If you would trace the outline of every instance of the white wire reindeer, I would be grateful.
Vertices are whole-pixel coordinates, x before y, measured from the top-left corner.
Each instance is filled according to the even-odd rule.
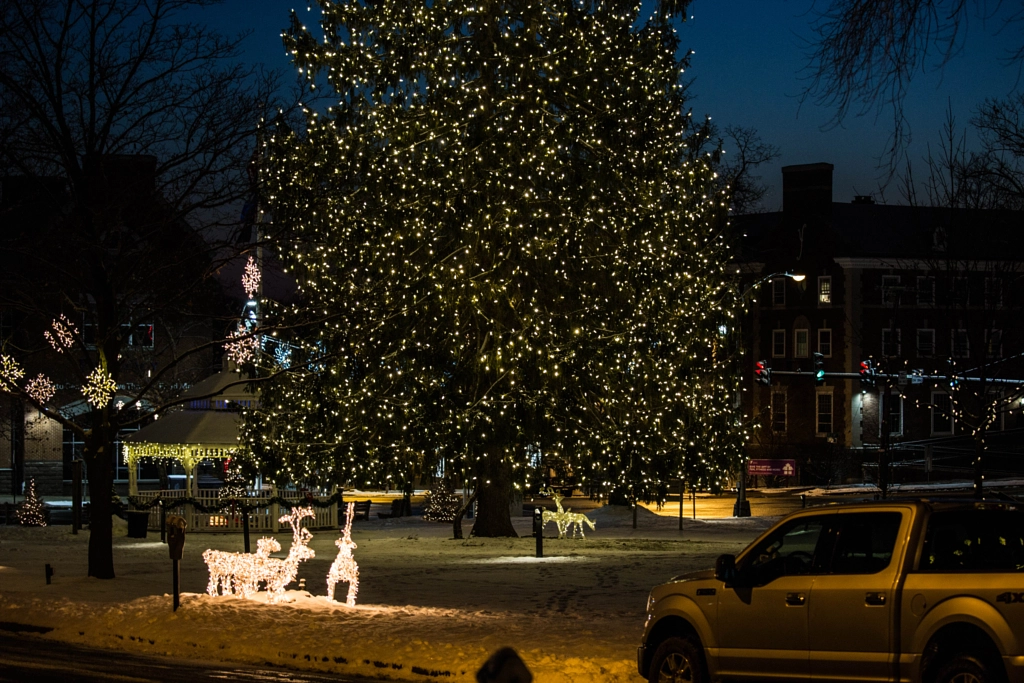
[[[564,498],[550,488],[540,489],[541,494],[550,496],[557,506],[557,512],[545,510],[542,514],[542,526],[552,521],[556,524],[559,533],[558,538],[565,538],[569,526],[574,524],[573,536],[575,539],[577,530],[582,538],[586,538],[583,529],[584,521],[592,530],[596,529],[595,523],[581,513],[572,513],[571,509],[563,510],[561,502]]]
[[[330,601],[334,601],[335,584],[348,581],[348,590],[345,604],[350,607],[355,606],[359,583],[358,578],[358,566],[353,557],[352,552],[358,545],[351,539],[351,529],[354,516],[354,503],[350,502],[347,506],[346,519],[342,537],[334,542],[340,550],[330,569],[327,578],[327,596]]]

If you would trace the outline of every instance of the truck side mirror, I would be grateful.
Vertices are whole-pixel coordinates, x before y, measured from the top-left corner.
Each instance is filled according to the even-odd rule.
[[[731,554],[722,554],[716,559],[715,568],[715,578],[725,583],[727,588],[736,582],[737,572],[735,562],[735,556]]]

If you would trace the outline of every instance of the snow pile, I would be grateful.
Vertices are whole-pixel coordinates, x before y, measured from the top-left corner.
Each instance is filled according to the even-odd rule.
[[[429,524],[415,517],[357,523],[353,530],[361,577],[359,604],[353,608],[326,599],[325,577],[334,553],[335,534],[314,531],[315,558],[302,564],[298,581],[279,604],[267,604],[265,593],[252,601],[232,596],[210,597],[202,593],[207,577],[200,553],[207,548],[240,551],[241,535],[191,534],[187,538],[182,568],[182,605],[175,614],[171,609],[168,548],[154,539],[115,538],[116,581],[84,579],[87,533],[73,536],[54,527],[35,529],[0,527],[0,620],[54,628],[45,637],[95,646],[182,657],[285,666],[398,680],[475,681],[475,672],[494,651],[507,645],[516,649],[540,683],[623,682],[636,680],[635,661],[647,592],[654,585],[680,573],[712,566],[718,553],[738,551],[770,523],[768,519],[750,518],[726,525],[689,521],[680,533],[677,520],[641,510],[641,528],[633,531],[631,511],[602,508],[587,513],[599,526],[583,540],[545,538],[544,558],[535,558],[529,518],[514,520],[522,538],[450,540],[450,525]],[[43,563],[56,567],[53,586],[44,584]],[[277,536],[286,552],[291,534]]]

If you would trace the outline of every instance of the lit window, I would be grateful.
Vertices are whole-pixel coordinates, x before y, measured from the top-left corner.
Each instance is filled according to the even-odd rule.
[[[822,276],[818,278],[818,302],[819,306],[828,306],[832,304],[832,280],[831,276]]]

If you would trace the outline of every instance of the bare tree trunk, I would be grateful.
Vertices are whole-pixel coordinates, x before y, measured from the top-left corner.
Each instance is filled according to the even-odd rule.
[[[463,539],[462,524],[463,517],[473,504],[477,497],[477,493],[475,490],[474,492],[460,509],[453,520],[453,540],[459,540]]]
[[[481,470],[478,475],[477,488],[477,515],[472,534],[478,537],[518,537],[510,519],[510,510],[512,486],[512,465],[499,455],[487,453],[481,460]]]
[[[113,484],[112,455],[110,451],[113,446],[113,440],[105,438],[108,429],[96,427],[87,439],[84,454],[88,467],[90,502],[90,534],[88,552],[88,576],[103,579],[115,579],[112,545],[112,502],[111,498]]]

